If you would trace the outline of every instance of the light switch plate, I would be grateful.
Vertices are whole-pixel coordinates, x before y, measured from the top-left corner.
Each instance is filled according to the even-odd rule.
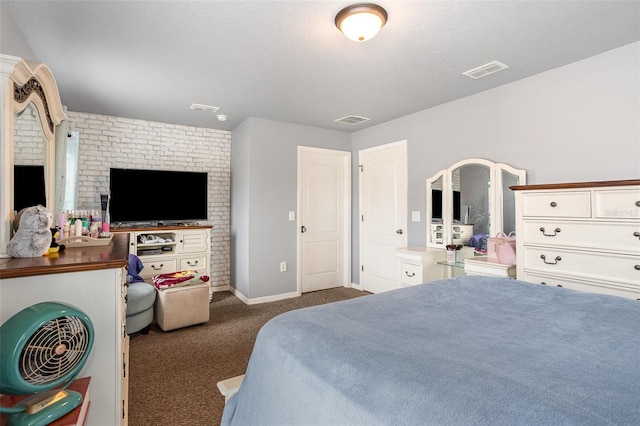
[[[420,211],[412,211],[412,222],[421,222]]]

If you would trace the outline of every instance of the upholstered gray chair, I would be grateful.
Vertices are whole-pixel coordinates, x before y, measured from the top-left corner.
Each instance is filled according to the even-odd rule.
[[[145,282],[128,283],[127,296],[126,323],[126,334],[132,334],[137,332],[141,332],[147,335],[154,317],[154,305],[156,298],[156,290],[152,285]]]

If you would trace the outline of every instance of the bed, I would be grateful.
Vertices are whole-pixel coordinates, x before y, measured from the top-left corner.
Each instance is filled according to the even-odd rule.
[[[512,279],[468,276],[439,281],[285,313],[271,320],[260,329],[241,387],[229,399],[223,412],[222,425],[509,425],[528,424],[623,425],[640,424],[640,301],[531,284]]]

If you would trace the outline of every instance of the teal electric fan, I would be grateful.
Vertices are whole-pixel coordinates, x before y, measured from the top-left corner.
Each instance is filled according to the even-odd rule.
[[[75,391],[65,389],[79,373],[86,361],[92,347],[94,338],[93,322],[83,313],[74,307],[55,302],[43,302],[29,307],[17,313],[0,326],[0,393],[7,395],[31,395],[10,407],[0,407],[0,412],[7,414],[8,425],[47,425],[71,411],[82,403],[82,395]]]

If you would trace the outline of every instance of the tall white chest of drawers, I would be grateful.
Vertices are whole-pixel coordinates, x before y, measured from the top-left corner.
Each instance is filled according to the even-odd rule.
[[[583,291],[616,295],[640,300],[640,180],[620,181],[514,186],[516,207],[517,278],[529,282],[569,288]]]

